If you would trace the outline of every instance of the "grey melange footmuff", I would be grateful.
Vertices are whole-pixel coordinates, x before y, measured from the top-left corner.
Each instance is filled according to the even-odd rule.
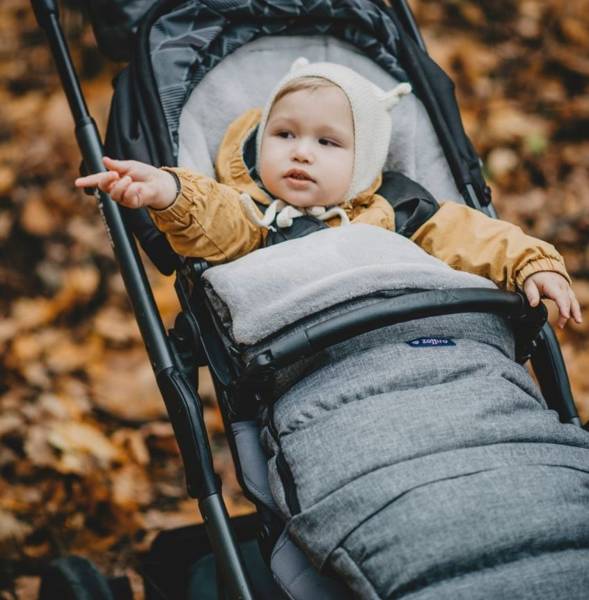
[[[318,568],[337,572],[359,598],[450,599],[585,599],[589,597],[589,435],[575,426],[560,424],[556,414],[549,410],[526,370],[514,361],[513,339],[505,322],[496,316],[471,314],[430,318],[385,328],[342,343],[281,376],[280,395],[266,412],[262,440],[269,455],[269,477],[274,497],[287,522],[288,533]],[[234,341],[259,349],[283,326],[298,327],[303,313],[315,321],[359,303],[372,302],[377,292],[399,293],[421,289],[491,286],[486,280],[452,270],[401,237],[366,225],[324,231],[254,253],[240,260],[208,271],[209,294]],[[304,375],[293,382],[292,373]]]

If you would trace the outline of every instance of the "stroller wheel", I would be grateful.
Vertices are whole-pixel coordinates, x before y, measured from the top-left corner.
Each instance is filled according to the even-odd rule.
[[[108,581],[89,560],[76,556],[70,556],[53,561],[43,574],[39,593],[38,600],[54,600],[58,599],[67,600],[115,600]]]

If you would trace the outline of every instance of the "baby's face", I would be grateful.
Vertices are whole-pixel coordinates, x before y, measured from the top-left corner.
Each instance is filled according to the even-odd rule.
[[[262,139],[260,162],[260,176],[265,187],[274,196],[296,207],[329,206],[340,204],[351,184],[354,162],[354,133],[352,112],[346,96],[337,86],[330,86],[309,90],[305,89],[289,93],[276,102],[271,110]]]

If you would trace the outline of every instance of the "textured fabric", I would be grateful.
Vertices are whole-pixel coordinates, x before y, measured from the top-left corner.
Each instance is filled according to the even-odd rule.
[[[380,174],[385,162],[390,142],[392,124],[390,111],[402,96],[411,93],[411,86],[406,83],[400,84],[386,93],[355,71],[341,64],[322,62],[309,63],[307,59],[301,57],[294,62],[289,71],[276,86],[265,104],[257,134],[256,142],[258,162],[260,158],[263,136],[269,115],[276,98],[285,87],[299,79],[307,77],[314,77],[326,80],[338,86],[346,95],[351,109],[354,128],[354,165],[352,179],[344,200],[349,201],[368,188]],[[259,162],[256,170],[260,171]]]
[[[208,269],[204,276],[210,298],[234,341],[243,345],[253,344],[306,316],[348,300],[387,290],[408,290],[441,289],[464,287],[495,288],[494,284],[483,278],[454,270],[423,251],[415,244],[400,235],[372,226],[359,224],[350,227],[332,228],[315,232],[307,236],[257,251],[236,261]]]
[[[454,599],[559,598],[582,600],[588,588],[589,526],[585,515],[589,500],[589,434],[574,426],[559,424],[556,414],[548,409],[525,369],[513,362],[513,342],[504,322],[497,317],[470,314],[427,319],[383,329],[336,346],[307,366],[307,374],[272,405],[262,439],[269,455],[269,479],[275,499],[288,521],[287,531],[317,567],[334,569],[360,598]],[[451,338],[453,345],[428,347],[412,346],[406,342],[425,336]]]

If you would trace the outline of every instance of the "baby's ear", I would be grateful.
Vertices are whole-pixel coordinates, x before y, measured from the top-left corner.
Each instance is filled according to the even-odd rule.
[[[386,109],[389,110],[400,101],[401,97],[410,94],[412,91],[412,86],[408,83],[401,83],[388,92],[383,95],[384,104]]]
[[[301,57],[296,58],[295,60],[292,64],[290,68],[289,72],[293,73],[305,66],[311,63],[310,62],[306,57]]]

